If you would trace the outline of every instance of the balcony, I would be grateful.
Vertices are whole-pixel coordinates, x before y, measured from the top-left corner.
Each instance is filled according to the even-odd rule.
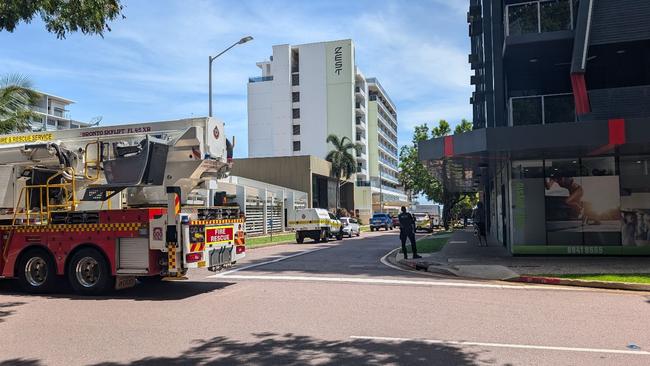
[[[356,159],[358,160],[362,160],[366,161],[367,160],[367,156],[366,153],[362,152],[357,152],[356,155]]]
[[[262,76],[260,77],[250,77],[249,79],[249,83],[254,83],[261,82],[272,81],[273,80],[273,76]]]
[[[569,93],[564,94],[556,94],[536,96],[516,97],[510,98],[509,105],[509,112],[510,126],[515,126],[558,123],[575,122],[575,109],[573,95]]]
[[[399,184],[399,179],[395,176],[389,175],[385,173],[382,173],[381,177],[382,181],[384,181],[395,184]]]
[[[355,107],[356,111],[362,113],[360,114],[365,114],[366,112],[365,104],[363,103],[356,102],[355,105]]]
[[[378,144],[378,147],[387,155],[392,156],[397,156],[398,154],[397,149],[395,149],[385,144],[380,141]]]
[[[380,112],[379,114],[378,112],[378,121],[382,123],[386,128],[388,130],[395,135],[397,135],[397,124],[387,118]]]
[[[357,180],[356,183],[357,186],[360,187],[370,187],[371,185],[370,181],[364,180]]]
[[[381,157],[379,157],[378,160],[384,164],[395,170],[398,170],[398,165],[395,163],[387,159],[385,159]]]
[[[364,135],[358,134],[357,133],[355,141],[361,143],[365,145],[366,143],[366,139]]]
[[[357,94],[359,96],[365,96],[365,92],[364,88],[362,88],[358,86],[356,86],[355,89],[355,94]]]
[[[570,31],[574,29],[574,13],[577,9],[577,0],[545,0],[543,1],[534,1],[525,3],[513,4],[506,6],[505,16],[506,22],[506,36],[516,36],[564,31]]]
[[[396,140],[396,137],[391,136],[390,134],[383,130],[384,129],[379,128],[378,131],[381,136],[388,141],[390,145],[397,149],[398,147]]]

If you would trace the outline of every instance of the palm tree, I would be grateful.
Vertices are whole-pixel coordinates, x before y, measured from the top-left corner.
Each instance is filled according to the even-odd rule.
[[[358,143],[354,143],[345,135],[342,139],[331,133],[326,140],[327,143],[331,143],[335,148],[326,155],[326,160],[330,162],[332,166],[332,171],[337,180],[337,187],[336,208],[338,212],[340,204],[340,200],[341,178],[349,179],[352,175],[356,173],[357,167],[355,156],[349,150],[353,150],[358,153],[362,148],[364,146]]]
[[[4,76],[0,80],[0,134],[5,134],[15,132],[21,132],[31,130],[30,119],[36,116],[36,113],[31,110],[30,106],[36,103],[40,95],[32,90],[31,82],[25,77],[18,74],[9,74]]]

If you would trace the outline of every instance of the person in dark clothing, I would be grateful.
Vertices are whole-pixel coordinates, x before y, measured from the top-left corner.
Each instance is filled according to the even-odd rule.
[[[486,231],[486,224],[485,213],[483,203],[479,201],[473,213],[473,219],[474,223],[478,229],[477,237],[478,235],[479,246],[483,246],[483,241],[485,244],[485,246],[488,246],[487,242]]]
[[[415,235],[416,221],[414,217],[411,213],[407,212],[406,207],[402,206],[401,208],[401,212],[398,217],[400,224],[400,238],[401,242],[402,250],[405,259],[407,258],[407,254],[406,243],[407,238],[410,240],[413,257],[414,259],[423,258],[417,254]]]

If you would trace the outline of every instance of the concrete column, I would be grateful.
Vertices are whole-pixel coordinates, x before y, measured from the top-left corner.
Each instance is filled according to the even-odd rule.
[[[261,192],[258,197],[263,200],[262,204],[263,216],[263,234],[266,235],[268,234],[268,224],[267,205],[268,191],[265,189],[259,191]]]

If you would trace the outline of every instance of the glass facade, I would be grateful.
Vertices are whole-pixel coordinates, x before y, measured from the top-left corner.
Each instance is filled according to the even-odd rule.
[[[511,165],[511,194],[512,250],[514,254],[529,253],[603,255],[650,254],[650,156],[607,157],[513,161]]]
[[[507,35],[521,35],[534,33],[551,32],[569,30],[573,29],[573,11],[572,6],[578,1],[566,0],[546,0],[544,1],[536,1],[518,4],[512,4],[507,7]]]

